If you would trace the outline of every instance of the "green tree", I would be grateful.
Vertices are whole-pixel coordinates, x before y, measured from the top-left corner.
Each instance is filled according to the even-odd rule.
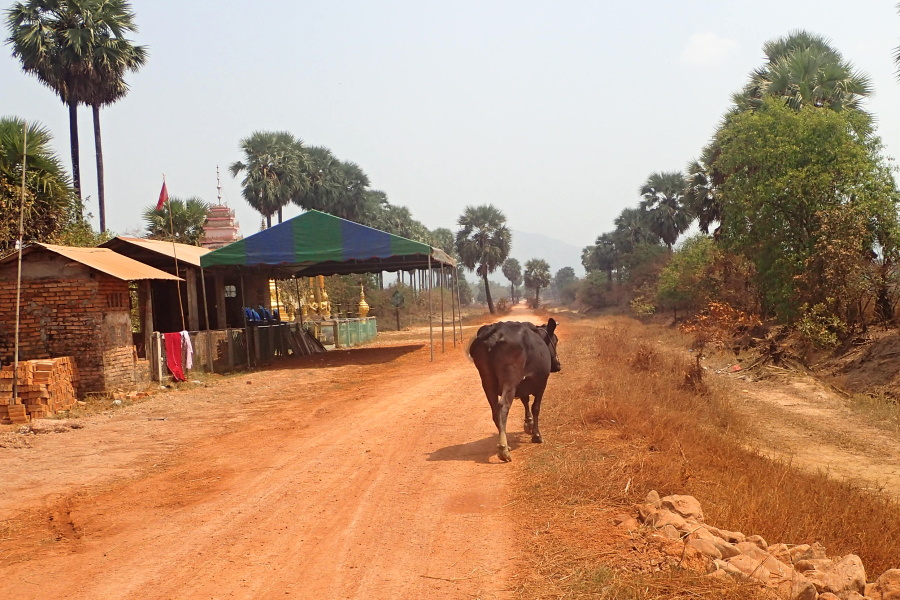
[[[307,176],[309,169],[309,160],[307,154],[303,152],[302,142],[287,132],[257,131],[241,141],[240,146],[244,156],[244,161],[237,161],[229,167],[234,178],[244,172],[242,195],[247,202],[266,219],[266,226],[271,227],[271,217],[277,214],[281,223],[283,207],[303,196],[309,188],[309,180]]]
[[[692,213],[697,217],[701,231],[707,234],[712,223],[721,223],[723,212],[721,188],[730,173],[724,169],[719,161],[722,133],[737,114],[760,109],[768,98],[778,98],[795,111],[805,107],[837,111],[851,111],[860,115],[851,121],[858,135],[865,138],[872,130],[872,117],[862,109],[863,102],[872,92],[869,77],[856,70],[824,37],[804,31],[794,31],[786,36],[768,41],[763,48],[767,61],[751,73],[742,91],[733,95],[734,106],[725,114],[722,123],[710,143],[704,147],[699,158],[688,164],[685,201]]]
[[[153,205],[144,210],[144,219],[146,226],[146,238],[171,241],[192,245],[199,246],[203,236],[203,228],[209,211],[210,205],[197,197],[191,197],[184,200],[172,197],[158,211]]]
[[[89,104],[96,108],[120,98],[125,92],[123,77],[126,71],[135,69],[143,63],[146,50],[132,45],[123,35],[136,29],[129,3],[123,0],[29,0],[15,3],[6,13],[10,35],[7,41],[13,48],[13,56],[20,60],[24,71],[37,77],[39,81],[54,91],[68,107],[69,113],[73,184],[76,195],[81,198],[80,160],[78,146],[77,104]],[[95,120],[95,140],[99,135],[99,121]],[[101,206],[101,219],[105,228],[105,207]]]
[[[524,276],[524,284],[526,288],[533,289],[535,293],[533,308],[539,308],[540,304],[539,294],[541,289],[547,287],[550,283],[551,279],[550,268],[549,264],[543,259],[531,259],[525,263]]]
[[[715,278],[710,273],[714,265],[716,249],[714,242],[708,235],[699,234],[687,239],[673,255],[671,260],[660,272],[656,293],[657,303],[659,307],[672,309],[676,318],[678,309],[689,310],[700,310],[710,301],[718,297]]]
[[[506,278],[510,281],[510,298],[512,303],[515,304],[519,301],[516,294],[516,287],[522,284],[522,273],[521,266],[518,260],[513,258],[507,258],[502,265],[502,272]]]
[[[670,251],[680,235],[686,230],[694,218],[684,200],[684,191],[687,185],[681,172],[655,172],[650,175],[645,183],[640,189],[642,200],[639,206],[645,214],[646,227],[664,243]]]
[[[896,220],[896,191],[891,171],[885,164],[878,139],[858,137],[859,123],[868,117],[855,111],[825,111],[806,106],[797,112],[776,99],[768,99],[755,111],[736,115],[720,133],[721,154],[717,162],[729,175],[722,187],[723,207],[721,241],[754,263],[765,308],[784,320],[795,318],[801,305],[831,304],[831,310],[847,312],[843,304],[855,286],[848,283],[863,261],[877,255],[878,231],[893,232]],[[834,282],[847,277],[843,285]],[[827,264],[819,258],[829,256]]]
[[[55,236],[68,224],[73,207],[80,209],[62,164],[52,149],[52,137],[48,129],[37,123],[29,123],[25,137],[25,122],[17,118],[3,117],[0,121],[0,254],[13,248],[18,237],[20,209],[24,200],[24,215],[25,241],[52,242]],[[22,174],[23,158],[25,163],[25,184],[24,199],[22,193]]]
[[[486,298],[490,313],[495,315],[495,311],[488,281],[488,275],[500,267],[509,254],[512,235],[506,225],[506,219],[503,213],[492,205],[483,205],[479,206],[467,206],[457,223],[461,226],[456,235],[456,248],[463,266],[475,271],[482,278],[486,293]]]
[[[553,284],[560,302],[567,303],[572,303],[575,299],[575,287],[578,281],[575,271],[572,267],[564,267],[558,270],[553,280]]]

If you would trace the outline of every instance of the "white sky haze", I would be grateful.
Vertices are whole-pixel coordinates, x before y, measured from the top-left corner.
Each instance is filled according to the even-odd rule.
[[[829,37],[837,49],[873,80],[876,95],[868,102],[890,155],[900,154],[900,87],[894,74],[893,51],[900,43],[900,19],[894,2],[869,0],[851,3],[823,0],[720,2],[694,0],[628,2],[416,1],[329,1],[133,0],[140,30],[133,39],[149,47],[150,59],[142,71],[129,77],[130,95],[102,112],[109,228],[120,234],[142,230],[141,212],[155,201],[165,172],[170,195],[216,201],[216,166],[221,168],[224,200],[237,211],[244,236],[257,232],[261,218],[241,198],[239,179],[232,178],[227,167],[240,158],[239,141],[256,130],[287,130],[311,145],[328,146],[339,159],[357,162],[394,205],[404,205],[429,228],[452,228],[466,205],[492,203],[505,211],[511,229],[544,234],[583,248],[608,229],[621,210],[638,204],[638,189],[651,172],[683,169],[708,141],[734,93],[763,61],[762,44],[800,28]],[[0,113],[40,122],[52,130],[60,157],[69,166],[67,111],[51,91],[23,73],[6,44],[0,53]],[[97,226],[96,188],[90,110],[80,109],[83,190]]]

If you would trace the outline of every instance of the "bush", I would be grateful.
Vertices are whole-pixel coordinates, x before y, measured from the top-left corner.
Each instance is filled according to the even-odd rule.
[[[847,333],[847,327],[844,321],[830,312],[824,304],[818,303],[810,308],[806,303],[801,306],[802,316],[796,324],[796,328],[806,342],[819,349],[832,349],[838,346],[842,336]]]

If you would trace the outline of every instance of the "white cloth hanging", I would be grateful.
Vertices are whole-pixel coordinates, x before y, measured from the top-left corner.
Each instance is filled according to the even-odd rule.
[[[186,371],[192,369],[193,363],[193,350],[190,336],[188,331],[181,331],[182,344],[185,356],[184,367]]]

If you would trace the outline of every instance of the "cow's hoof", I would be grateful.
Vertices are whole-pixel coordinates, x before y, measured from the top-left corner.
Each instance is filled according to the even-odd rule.
[[[543,443],[543,440],[541,436],[539,435],[536,435],[532,436],[532,442],[535,443]]]
[[[525,421],[524,424],[524,429],[525,433],[532,433],[533,422]]]
[[[504,462],[511,462],[511,457],[508,446],[498,446],[498,457]]]

